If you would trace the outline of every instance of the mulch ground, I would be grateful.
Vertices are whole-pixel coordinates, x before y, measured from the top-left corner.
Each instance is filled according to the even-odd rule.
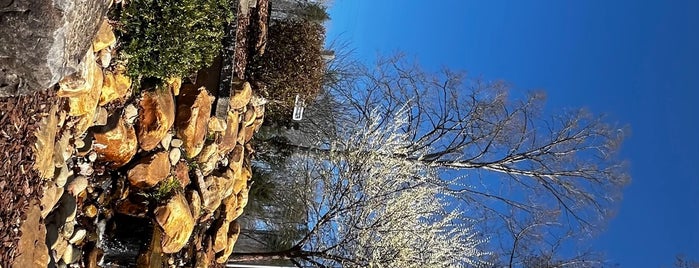
[[[43,181],[33,169],[34,157],[32,149],[36,139],[33,134],[43,114],[48,114],[51,105],[56,101],[54,90],[50,89],[30,95],[15,97],[0,98],[0,154],[3,158],[0,162],[0,266],[9,267],[15,257],[17,245],[20,235],[19,227],[22,221],[26,219],[26,212],[31,200],[40,200],[42,193]]]

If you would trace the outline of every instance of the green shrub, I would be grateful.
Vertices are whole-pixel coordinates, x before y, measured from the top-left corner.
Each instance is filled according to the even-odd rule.
[[[254,57],[247,66],[248,77],[263,83],[267,86],[266,92],[262,92],[265,97],[272,100],[266,110],[266,121],[285,124],[291,120],[296,93],[300,95],[307,103],[313,100],[320,91],[323,81],[325,66],[325,62],[322,57],[323,45],[325,37],[325,29],[320,23],[304,20],[276,20],[271,23],[268,32],[268,41],[265,53],[260,57]]]
[[[120,19],[122,26],[118,28],[122,31],[124,44],[123,51],[123,57],[128,63],[129,75],[135,78],[146,77],[167,78],[173,76],[185,76],[210,64],[215,56],[219,54],[225,25],[232,19],[231,0],[131,0],[121,13]]]

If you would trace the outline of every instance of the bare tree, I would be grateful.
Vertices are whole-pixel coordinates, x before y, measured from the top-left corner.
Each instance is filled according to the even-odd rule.
[[[407,109],[397,111],[399,115],[392,117],[390,127],[378,132],[368,132],[358,128],[354,135],[358,142],[348,146],[329,145],[325,154],[303,153],[292,155],[290,161],[292,174],[307,191],[299,194],[298,198],[310,201],[307,206],[308,232],[289,249],[276,252],[252,253],[240,253],[232,255],[232,261],[288,260],[300,267],[307,265],[322,267],[447,267],[475,266],[482,264],[481,259],[488,254],[479,248],[485,241],[471,227],[472,223],[463,217],[463,211],[449,205],[439,186],[432,183],[435,174],[401,158],[386,158],[385,154],[400,153],[408,135],[396,131],[407,124]],[[363,127],[375,128],[374,121]],[[375,112],[373,116],[381,116]]]
[[[464,73],[445,70],[438,74],[426,73],[414,64],[409,64],[400,57],[379,60],[376,68],[363,68],[349,86],[331,88],[329,93],[337,104],[332,113],[335,126],[325,126],[333,129],[336,136],[309,144],[284,143],[278,145],[316,155],[349,154],[358,143],[367,142],[364,135],[401,135],[407,138],[392,151],[366,149],[362,155],[380,154],[380,161],[404,161],[426,172],[433,172],[439,180],[430,182],[448,189],[452,197],[461,200],[469,209],[470,215],[483,223],[482,229],[496,233],[507,229],[513,219],[523,220],[548,215],[546,221],[555,222],[584,236],[591,233],[612,214],[622,188],[630,181],[626,166],[616,154],[626,132],[623,128],[607,123],[604,117],[594,115],[584,110],[567,110],[552,116],[545,116],[542,111],[545,97],[541,92],[531,93],[517,99],[510,97],[509,87],[505,82],[466,78]],[[405,111],[406,123],[399,128],[394,128],[395,116],[403,113],[398,111]]]

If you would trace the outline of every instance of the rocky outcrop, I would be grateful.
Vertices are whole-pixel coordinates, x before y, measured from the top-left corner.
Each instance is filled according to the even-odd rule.
[[[164,236],[161,244],[163,253],[175,253],[182,249],[188,240],[194,228],[194,221],[186,199],[182,194],[177,194],[171,198],[165,206],[159,207],[155,210],[156,221],[163,230]]]
[[[13,1],[3,1],[0,10],[0,64],[0,97],[29,93],[45,89],[58,82],[61,78],[74,73],[81,69],[79,66],[85,54],[91,46],[93,37],[111,1],[107,0],[68,0],[62,1],[40,0],[17,0]]]

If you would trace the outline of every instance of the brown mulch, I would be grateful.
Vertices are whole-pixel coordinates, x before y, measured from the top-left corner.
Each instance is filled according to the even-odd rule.
[[[34,162],[33,147],[36,139],[33,134],[36,129],[41,116],[48,113],[51,105],[56,101],[54,90],[50,89],[24,96],[0,98],[0,154],[2,158],[0,165],[0,266],[9,267],[15,257],[17,245],[20,236],[19,227],[21,222],[27,218],[26,213],[31,200],[39,200],[42,195],[43,181],[32,167]]]

